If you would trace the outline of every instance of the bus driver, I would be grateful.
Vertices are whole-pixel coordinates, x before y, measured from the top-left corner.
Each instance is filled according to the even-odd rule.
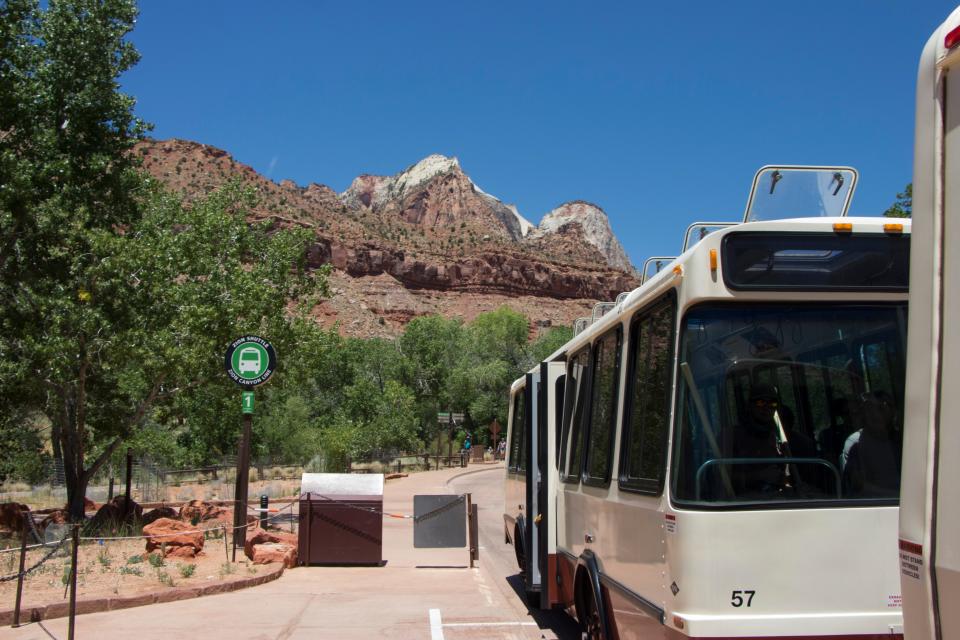
[[[776,416],[780,404],[778,390],[772,385],[757,382],[751,388],[746,419],[736,430],[736,440],[734,446],[734,457],[739,458],[779,458],[789,455],[786,441],[781,441]],[[733,482],[737,495],[766,494],[779,492],[787,487],[787,473],[786,466],[781,464],[766,464],[749,462],[734,466]]]

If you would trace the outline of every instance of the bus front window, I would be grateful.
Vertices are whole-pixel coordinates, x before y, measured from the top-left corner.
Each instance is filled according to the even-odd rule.
[[[703,304],[690,309],[683,322],[678,364],[678,395],[672,471],[672,494],[677,503],[703,508],[744,505],[850,502],[895,504],[899,491],[906,323],[906,304],[861,304],[813,303],[745,305]]]

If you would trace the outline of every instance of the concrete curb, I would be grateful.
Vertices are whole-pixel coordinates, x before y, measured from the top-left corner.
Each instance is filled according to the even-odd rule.
[[[200,586],[171,588],[161,591],[125,596],[86,598],[77,598],[77,615],[124,609],[158,603],[171,602],[234,591],[267,583],[279,578],[285,572],[282,564],[262,575],[240,578],[226,582]],[[40,605],[26,605],[21,608],[21,624],[69,616],[69,603],[64,601]],[[13,609],[0,610],[0,626],[11,626],[14,618]]]
[[[503,470],[505,468],[502,466],[491,466],[491,467],[482,469],[478,469],[466,471],[452,476],[445,481],[445,485],[449,485],[453,481],[462,477],[473,474],[486,472],[499,470]]]

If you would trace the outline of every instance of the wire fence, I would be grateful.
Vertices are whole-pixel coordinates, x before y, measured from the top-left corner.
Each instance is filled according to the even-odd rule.
[[[236,456],[224,456],[216,464],[178,468],[167,467],[149,456],[132,456],[130,463],[130,496],[138,503],[184,502],[192,499],[215,500],[232,493],[236,478]],[[341,472],[399,474],[466,466],[471,463],[496,461],[496,452],[477,447],[447,455],[385,451],[369,457],[347,459]],[[272,499],[297,493],[300,478],[305,471],[317,472],[334,471],[309,464],[289,464],[278,458],[260,457],[251,461],[249,476],[252,492],[266,494]],[[68,497],[62,465],[54,464],[46,480],[35,485],[12,484],[0,488],[0,502],[28,503],[35,508],[58,508],[66,504]],[[86,497],[96,503],[105,503],[127,491],[125,465],[104,465],[87,486]]]

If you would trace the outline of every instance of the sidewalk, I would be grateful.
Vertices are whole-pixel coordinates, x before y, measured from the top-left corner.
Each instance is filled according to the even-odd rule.
[[[469,569],[468,549],[414,549],[412,519],[383,518],[383,556],[387,562],[384,567],[303,567],[287,571],[278,581],[241,591],[191,600],[77,617],[77,638],[136,638],[140,640],[175,637],[215,639],[256,638],[308,639],[392,638],[540,638],[539,632],[521,603],[509,601],[483,568]],[[454,493],[447,484],[453,478],[474,473],[502,473],[502,463],[420,473],[385,483],[384,508],[386,512],[412,514],[413,495]],[[0,639],[35,640],[66,637],[67,623],[65,617],[16,629],[0,628]]]

